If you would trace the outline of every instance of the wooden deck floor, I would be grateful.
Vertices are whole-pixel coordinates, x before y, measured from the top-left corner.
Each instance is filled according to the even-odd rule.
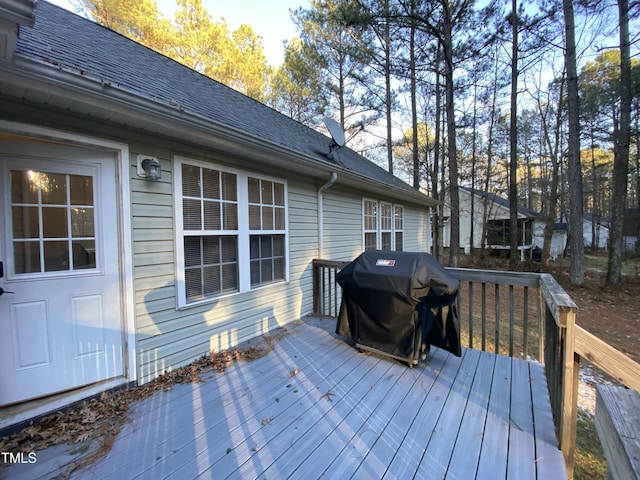
[[[110,452],[95,464],[71,477],[86,479],[159,479],[172,477],[182,479],[286,479],[334,478],[375,479],[445,479],[497,478],[519,479],[565,479],[564,462],[556,442],[543,366],[465,348],[462,359],[433,348],[428,362],[410,369],[399,361],[359,352],[334,333],[335,319],[309,319],[287,328],[291,333],[278,339],[276,350],[255,361],[237,363],[222,374],[212,373],[203,382],[177,385],[172,390],[158,393],[135,406],[132,419],[120,432]],[[32,465],[13,465],[6,478],[52,478],[69,459],[69,447],[60,446],[38,453],[38,462]]]

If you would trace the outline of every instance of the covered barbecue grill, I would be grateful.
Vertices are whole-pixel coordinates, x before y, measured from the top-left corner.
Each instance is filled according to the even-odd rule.
[[[426,253],[395,252],[389,251],[366,251],[342,269],[337,275],[337,281],[343,289],[343,294],[336,332],[355,341],[358,348],[375,351],[407,362],[410,366],[418,363],[422,353],[432,345],[442,348],[461,357],[459,321],[455,304],[459,283],[434,257]]]

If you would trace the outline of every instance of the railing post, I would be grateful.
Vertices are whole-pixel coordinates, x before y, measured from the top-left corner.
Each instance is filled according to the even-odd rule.
[[[546,309],[546,305],[541,287],[538,291],[539,308],[538,335],[538,359],[542,361],[545,357],[544,358],[545,340],[544,335],[545,329]]]
[[[545,368],[547,376],[550,397],[559,444],[564,456],[568,479],[572,480],[574,466],[578,394],[579,358],[575,351],[575,324],[577,308],[574,302],[550,275],[545,274],[540,277],[540,288],[546,304],[545,313]]]
[[[339,293],[341,291],[337,283],[337,274],[343,267],[349,263],[345,261],[333,261],[317,259],[312,260],[313,292],[313,313],[317,315],[325,315],[338,316],[340,301]]]
[[[568,478],[573,479],[573,472],[575,456],[577,421],[578,388],[579,380],[579,357],[575,352],[575,320],[576,314],[575,309],[566,308],[560,310],[560,324],[564,323],[565,327],[565,336],[563,362],[563,404],[560,446],[565,457]]]
[[[317,315],[321,314],[320,309],[320,303],[322,302],[323,296],[321,293],[321,279],[318,277],[321,273],[322,268],[315,259],[312,263],[313,301],[313,313]]]

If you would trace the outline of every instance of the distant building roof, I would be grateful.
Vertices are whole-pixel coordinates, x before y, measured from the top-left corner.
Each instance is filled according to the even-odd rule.
[[[467,187],[461,186],[460,189],[474,195],[488,200],[509,210],[509,201],[506,199],[494,193],[484,191]],[[520,205],[518,205],[517,208],[518,214],[527,218],[543,219],[547,217],[544,214]]]

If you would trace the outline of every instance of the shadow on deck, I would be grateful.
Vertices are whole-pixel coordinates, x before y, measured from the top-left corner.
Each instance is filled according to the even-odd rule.
[[[278,336],[275,349],[259,360],[236,363],[224,373],[211,373],[198,383],[176,385],[172,390],[157,393],[133,407],[132,420],[122,429],[108,455],[72,478],[281,478],[456,478],[566,478],[563,454],[558,450],[546,381],[541,364],[464,348],[462,359],[433,348],[427,362],[410,369],[403,363],[385,357],[361,353],[335,334],[335,319],[311,317],[287,326],[287,335]],[[40,451],[37,464],[13,466],[8,478],[54,477],[69,459],[68,447]]]

